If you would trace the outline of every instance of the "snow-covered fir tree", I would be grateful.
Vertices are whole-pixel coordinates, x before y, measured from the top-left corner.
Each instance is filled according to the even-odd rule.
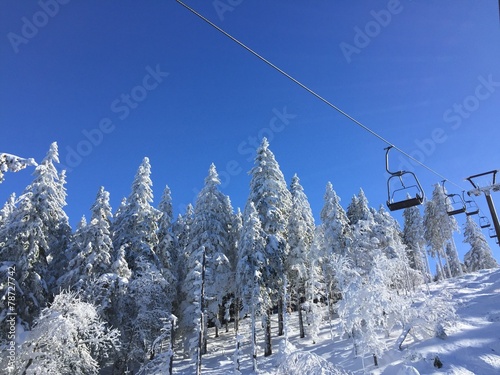
[[[464,233],[464,242],[469,244],[471,247],[464,257],[464,263],[468,272],[474,272],[483,269],[498,268],[498,264],[494,257],[486,239],[478,226],[471,216],[467,216]]]
[[[265,249],[266,245],[265,234],[262,228],[258,214],[253,203],[251,201],[247,206],[244,215],[242,228],[238,248],[239,252],[236,276],[236,283],[238,287],[237,295],[241,303],[241,311],[239,312],[242,316],[249,315],[251,351],[253,371],[257,371],[257,353],[256,332],[257,328],[256,323],[258,317],[264,316],[271,305],[271,299],[267,289],[265,279],[269,270],[266,266],[267,263]]]
[[[290,189],[292,200],[292,207],[289,219],[288,230],[288,238],[289,252],[285,262],[285,266],[287,277],[290,287],[292,300],[295,305],[298,305],[300,337],[305,337],[301,304],[305,302],[305,285],[309,278],[309,274],[311,261],[310,256],[310,252],[314,237],[315,226],[312,211],[308,200],[303,188],[297,175],[294,175],[291,182]]]
[[[425,244],[423,219],[417,206],[415,206],[404,209],[403,214],[404,220],[403,241],[407,248],[407,254],[410,267],[422,273],[426,280],[430,281],[430,271],[426,253],[425,250]]]
[[[322,280],[325,285],[327,302],[330,307],[332,302],[340,297],[339,292],[336,288],[335,277],[333,267],[334,259],[336,255],[350,256],[353,259],[353,235],[347,214],[340,204],[340,198],[336,193],[331,182],[328,182],[325,189],[323,207],[320,214],[321,222],[320,227],[316,233],[317,263],[322,271]],[[357,201],[356,195],[352,201]]]
[[[265,273],[269,277],[265,281],[268,288],[276,299],[280,317],[279,321],[278,334],[283,334],[283,314],[281,301],[284,270],[284,260],[288,254],[287,237],[287,229],[291,206],[291,196],[283,175],[273,153],[269,150],[269,142],[264,137],[256,153],[254,166],[249,172],[251,176],[249,196],[247,200],[247,205],[253,202],[260,219],[263,230],[266,236],[266,261],[269,271]],[[272,354],[270,317],[265,315],[266,336],[265,355]]]
[[[449,205],[446,198],[446,192],[441,184],[436,184],[434,188],[431,200],[426,202],[424,216],[424,237],[428,246],[429,254],[433,257],[438,257],[437,267],[439,268],[439,273],[448,277],[452,277],[450,265],[450,262],[446,253],[446,243],[452,239],[453,232],[458,231],[458,227],[456,219],[452,216],[448,215]],[[446,269],[443,271],[443,258],[446,264]],[[452,256],[457,256],[456,253]],[[460,261],[456,260],[457,264]]]
[[[68,271],[57,281],[61,288],[70,288],[77,291],[82,291],[84,296],[88,285],[104,274],[110,272],[112,261],[112,257],[114,250],[111,237],[110,228],[112,216],[111,207],[109,203],[109,193],[100,187],[94,203],[91,207],[92,214],[90,223],[84,225],[83,221],[79,226],[73,238],[67,253],[73,256],[69,263]]]
[[[373,232],[375,225],[374,216],[368,205],[368,201],[362,189],[360,189],[359,194],[353,197],[348,207],[347,211],[352,233],[352,241],[350,255],[352,261],[352,265],[356,268],[359,273],[363,274],[368,273],[373,266],[375,256],[380,253],[379,242]]]
[[[232,268],[226,253],[230,253],[232,236],[233,212],[229,199],[218,188],[220,181],[214,164],[209,167],[208,175],[205,180],[205,184],[199,194],[195,205],[194,218],[190,232],[190,242],[188,248],[188,254],[195,254],[202,246],[205,252],[205,278],[204,282],[205,292],[203,310],[208,315],[204,318],[214,323],[218,329],[224,316],[224,301],[231,292]],[[185,303],[196,300],[196,292],[189,283],[184,282],[184,291]],[[186,334],[193,328],[189,321],[191,317],[181,317],[180,325]],[[188,265],[188,274],[196,262],[190,259]],[[206,347],[207,331],[203,333],[204,347]]]
[[[57,143],[52,143],[46,156],[33,172],[34,179],[19,198],[16,208],[12,211],[1,229],[0,237],[5,239],[0,254],[0,262],[8,262],[15,264],[17,287],[17,306],[20,322],[29,327],[33,321],[52,298],[52,289],[55,283],[55,277],[61,273],[64,266],[65,251],[71,232],[67,216],[63,209],[65,205],[64,174],[59,174],[54,164],[59,162]]]
[[[125,252],[125,258],[132,272],[127,288],[127,294],[123,302],[126,314],[123,318],[122,332],[123,356],[119,361],[121,366],[134,366],[145,361],[152,344],[163,325],[162,319],[170,316],[172,309],[172,299],[174,295],[175,286],[170,284],[164,276],[162,264],[155,251],[158,244],[157,232],[158,228],[157,223],[162,214],[151,205],[153,198],[150,163],[148,158],[144,158],[136,173],[129,196],[119,209],[112,227],[113,231],[113,244],[115,248]]]

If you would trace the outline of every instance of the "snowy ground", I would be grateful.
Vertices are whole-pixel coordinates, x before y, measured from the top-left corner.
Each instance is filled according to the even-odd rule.
[[[394,346],[400,332],[396,332],[388,338],[389,349],[379,360],[379,367],[374,367],[372,357],[354,358],[351,341],[341,338],[337,320],[333,320],[333,340],[331,335],[328,320],[322,325],[318,341],[314,345],[309,338],[299,339],[296,312],[289,315],[289,340],[299,350],[315,353],[330,362],[356,374],[398,375],[415,374],[453,374],[460,375],[475,374],[479,375],[500,374],[500,269],[467,275],[429,286],[432,294],[438,292],[443,288],[452,294],[456,307],[458,319],[456,325],[447,331],[448,338],[444,339],[435,338],[413,342],[409,339],[405,344],[405,348],[401,351]],[[222,332],[219,338],[213,338],[213,331],[209,340],[209,353],[203,357],[203,374],[233,374],[234,333],[231,325],[229,332]],[[273,337],[273,356],[263,358],[263,347],[259,351],[258,365],[260,374],[275,374],[278,366],[283,357],[279,354],[279,338]],[[242,374],[251,374],[251,362],[249,352],[247,322],[243,321],[241,325],[244,336],[243,348],[244,358],[241,365]],[[194,365],[187,359],[176,358],[174,365],[174,374],[190,375],[194,373]],[[441,361],[443,366],[438,370],[434,365],[434,360],[437,355]],[[262,344],[264,339],[260,335],[257,340]],[[274,320],[273,327],[278,326]]]

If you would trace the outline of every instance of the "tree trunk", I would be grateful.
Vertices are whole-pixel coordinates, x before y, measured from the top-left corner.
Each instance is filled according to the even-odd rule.
[[[278,304],[278,336],[283,336],[284,332],[284,316],[283,301],[283,297],[282,295],[279,299]]]
[[[305,336],[304,324],[303,319],[303,315],[301,303],[301,299],[299,297],[298,310],[298,316],[299,324],[300,338],[304,338]]]
[[[268,309],[266,313],[265,320],[265,351],[264,356],[268,356],[272,355],[272,347],[271,326],[271,309]]]
[[[378,366],[378,360],[376,355],[374,353],[373,355],[374,365],[377,366]]]
[[[239,298],[235,298],[234,307],[234,328],[236,332],[238,331],[239,327],[239,315],[240,311],[239,302]]]

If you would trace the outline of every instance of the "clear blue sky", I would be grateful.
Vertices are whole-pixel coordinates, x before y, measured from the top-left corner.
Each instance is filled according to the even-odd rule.
[[[113,209],[128,195],[134,174],[144,155],[150,157],[156,204],[166,183],[171,187],[176,214],[195,198],[213,161],[224,182],[223,191],[231,197],[234,207],[245,206],[254,143],[265,134],[288,181],[297,172],[318,218],[327,181],[332,182],[345,207],[362,186],[373,208],[385,202],[384,143],[356,126],[200,20],[173,0],[153,1],[28,1],[6,0],[0,4],[0,151],[41,160],[54,140],[58,142],[62,164],[69,168],[67,210],[73,225],[86,214],[100,185],[110,191]],[[379,134],[467,190],[463,177],[500,167],[499,153],[500,85],[500,30],[497,0],[394,1],[297,1],[229,0],[197,2],[191,0],[186,3]],[[14,191],[19,194],[32,179],[31,168],[16,174],[8,174],[0,189],[1,203]],[[394,167],[414,168],[429,196],[439,178],[420,166],[413,166],[394,151]],[[477,200],[486,213],[483,196]],[[491,242],[497,258],[500,249]],[[500,194],[494,197],[500,207]]]

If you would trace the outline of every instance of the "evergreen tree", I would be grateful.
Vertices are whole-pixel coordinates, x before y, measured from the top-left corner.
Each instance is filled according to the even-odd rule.
[[[373,232],[375,225],[374,216],[368,205],[368,201],[362,189],[361,188],[358,196],[354,196],[348,208],[347,213],[350,223],[353,238],[351,247],[350,256],[353,265],[360,274],[364,275],[370,271],[373,266],[375,256],[380,253],[379,241]]]
[[[100,187],[94,203],[91,207],[92,216],[89,225],[82,221],[73,238],[67,253],[74,255],[69,264],[69,271],[60,278],[58,282],[62,288],[71,288],[77,291],[83,291],[85,296],[85,291],[91,283],[102,275],[111,271],[112,255],[114,251],[111,237],[110,228],[112,215],[109,200],[109,193]]]
[[[300,337],[305,337],[301,304],[305,302],[305,284],[309,277],[308,273],[310,270],[310,252],[314,236],[315,226],[311,208],[297,175],[295,174],[292,179],[290,189],[292,200],[292,210],[289,218],[288,231],[288,237],[289,253],[285,262],[285,266],[290,287],[295,304],[298,305]]]
[[[353,196],[351,202],[348,207],[347,212],[347,216],[351,225],[354,226],[360,220],[370,221],[373,218],[368,205],[368,201],[362,188],[360,190],[357,196]]]
[[[176,268],[178,261],[177,257],[176,242],[172,229],[173,223],[173,211],[171,193],[170,189],[167,185],[164,190],[162,198],[159,204],[158,209],[161,214],[158,226],[158,243],[155,251],[159,258],[164,276],[167,282],[174,287],[175,294],[171,297],[173,301],[177,295],[177,273]]]
[[[493,256],[492,252],[484,236],[476,223],[471,216],[467,216],[464,234],[464,242],[469,244],[471,247],[464,257],[464,263],[468,272],[474,272],[483,269],[498,268],[498,264]]]
[[[70,229],[67,216],[62,208],[66,205],[64,187],[64,174],[58,174],[54,164],[58,162],[58,154],[57,143],[52,143],[46,156],[34,171],[34,180],[25,190],[20,197],[16,208],[12,211],[1,229],[0,238],[6,239],[0,251],[0,261],[15,265],[18,297],[16,301],[20,322],[29,327],[35,318],[51,299],[51,295],[54,279],[61,271],[64,266],[65,251],[70,234]]]
[[[148,157],[145,157],[138,169],[132,184],[131,192],[125,203],[120,207],[112,227],[113,231],[113,244],[116,249],[125,246],[126,252],[126,259],[133,272],[138,262],[142,263],[146,259],[153,263],[159,269],[159,259],[154,250],[158,244],[157,233],[158,226],[157,223],[160,216],[160,212],[151,206],[153,199],[152,182],[150,176],[151,172],[151,168]]]
[[[433,257],[438,257],[437,267],[440,269],[439,274],[444,274],[442,267],[442,258],[445,259],[446,266],[446,273],[448,277],[452,277],[450,266],[450,262],[446,253],[446,243],[452,239],[453,232],[458,230],[458,226],[455,218],[447,214],[449,207],[446,198],[446,192],[441,185],[436,184],[433,192],[432,199],[426,203],[424,217],[424,237],[429,248],[429,254]],[[456,253],[452,256],[457,256]]]
[[[212,164],[209,169],[209,173],[205,180],[205,184],[198,196],[195,207],[194,220],[191,229],[188,253],[192,254],[198,249],[203,247],[205,252],[205,300],[202,308],[208,315],[204,318],[213,322],[218,330],[224,313],[224,299],[230,294],[232,287],[230,283],[232,276],[231,266],[226,255],[231,249],[231,229],[233,218],[232,208],[229,199],[217,189],[220,182],[215,166]],[[194,296],[189,296],[191,286],[184,284],[187,300],[192,300]],[[203,332],[204,348],[206,348],[207,332]],[[190,262],[191,267],[196,263]]]
[[[425,244],[423,219],[417,206],[413,206],[405,209],[403,212],[404,222],[403,237],[403,241],[407,248],[407,254],[410,267],[422,273],[426,280],[430,280],[430,271],[425,250]]]
[[[250,336],[253,370],[255,373],[257,370],[256,322],[257,318],[266,314],[271,304],[270,296],[266,287],[266,279],[268,270],[265,250],[266,244],[265,237],[265,233],[262,228],[258,214],[252,201],[246,207],[243,226],[241,232],[238,248],[239,252],[236,276],[236,283],[238,287],[238,295],[241,302],[241,315],[250,315]]]
[[[349,255],[350,247],[352,240],[352,234],[348,217],[344,209],[340,204],[340,198],[333,189],[332,183],[328,182],[324,196],[324,205],[321,212],[321,219],[324,230],[326,253],[330,254]],[[353,201],[358,201],[356,196]]]
[[[126,315],[122,317],[122,327],[123,357],[119,359],[120,364],[114,364],[122,370],[127,366],[133,366],[146,360],[146,356],[163,325],[162,319],[170,316],[172,309],[172,299],[174,295],[175,286],[170,284],[164,274],[161,262],[155,251],[158,245],[157,230],[161,213],[150,205],[153,200],[152,183],[150,176],[151,170],[148,158],[144,158],[135,176],[129,197],[122,204],[117,213],[113,226],[113,244],[115,248],[125,252],[126,262],[132,271],[127,286],[127,294],[121,304],[125,311]]]
[[[288,189],[283,175],[273,153],[268,149],[269,143],[265,137],[256,152],[255,164],[251,171],[250,193],[247,201],[247,205],[253,202],[266,237],[266,248],[265,253],[268,270],[265,274],[269,277],[266,281],[267,287],[276,299],[280,316],[278,321],[283,322],[282,301],[281,303],[284,271],[284,260],[288,254],[287,241],[287,229],[291,208],[291,195]],[[265,356],[272,354],[270,316],[270,310],[264,318],[266,327],[265,333],[266,337],[266,343]],[[283,327],[282,322],[279,326],[279,334],[283,334]]]

